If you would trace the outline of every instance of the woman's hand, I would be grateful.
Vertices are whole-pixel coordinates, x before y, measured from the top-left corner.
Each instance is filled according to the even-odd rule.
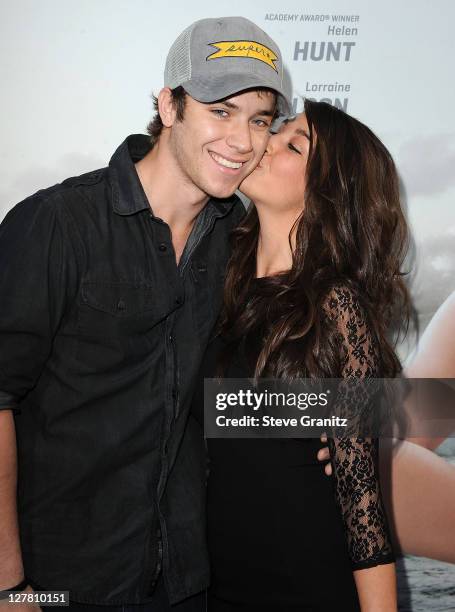
[[[317,454],[317,459],[322,462],[327,462],[324,468],[325,472],[327,476],[332,476],[332,466],[330,462],[330,455],[328,446],[324,446],[326,447],[320,449]],[[327,444],[327,437],[324,433],[320,439],[323,444]]]

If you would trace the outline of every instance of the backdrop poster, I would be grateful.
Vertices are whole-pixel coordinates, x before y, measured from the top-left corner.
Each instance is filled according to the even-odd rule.
[[[411,260],[412,292],[423,332],[438,310],[455,311],[455,133],[452,25],[455,19],[455,4],[450,0],[430,0],[368,2],[364,0],[270,0],[260,3],[235,0],[215,4],[206,0],[165,3],[142,0],[66,0],[18,0],[13,3],[2,2],[0,71],[2,84],[1,111],[0,219],[17,202],[39,189],[94,168],[105,166],[114,150],[127,134],[144,131],[152,112],[150,93],[160,91],[166,53],[173,40],[190,22],[203,17],[238,14],[250,18],[267,31],[279,44],[293,83],[295,110],[301,109],[303,96],[333,103],[369,125],[391,150],[401,175],[403,199],[412,231],[414,247]],[[402,566],[401,596],[402,610],[455,610],[455,565],[408,557]],[[455,443],[449,438],[438,451],[455,465]],[[402,358],[409,360],[415,338],[401,347]]]

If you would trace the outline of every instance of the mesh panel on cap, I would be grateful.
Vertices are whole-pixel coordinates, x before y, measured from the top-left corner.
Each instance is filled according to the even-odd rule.
[[[180,34],[172,46],[166,61],[165,72],[165,85],[173,89],[178,86],[187,81],[191,78],[191,64],[190,49],[191,35],[196,24],[197,23],[193,23]]]

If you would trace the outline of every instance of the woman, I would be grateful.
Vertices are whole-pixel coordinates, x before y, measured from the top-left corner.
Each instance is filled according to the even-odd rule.
[[[235,246],[226,277],[224,303],[218,334],[207,350],[202,376],[211,377],[220,373],[229,378],[262,377],[291,379],[306,377],[390,377],[399,373],[400,364],[386,337],[395,309],[408,298],[399,273],[406,243],[406,226],[399,203],[397,175],[390,154],[366,126],[327,104],[305,101],[305,113],[285,122],[277,134],[273,134],[260,166],[242,183],[241,189],[254,203],[241,226],[234,233]],[[394,560],[380,492],[377,463],[377,440],[365,438],[331,440],[335,488],[325,477],[316,458],[319,440],[277,440],[209,439],[210,473],[208,488],[208,538],[212,567],[212,581],[208,609],[217,612],[233,610],[355,610],[392,612],[397,609]],[[201,421],[202,391],[193,403]]]

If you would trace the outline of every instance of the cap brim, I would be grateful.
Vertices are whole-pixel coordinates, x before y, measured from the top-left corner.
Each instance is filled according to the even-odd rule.
[[[194,78],[181,85],[191,97],[200,102],[207,103],[212,103],[239,94],[244,91],[259,88],[267,88],[275,91],[278,95],[277,101],[280,114],[287,114],[291,111],[292,103],[284,89],[278,88],[275,81],[265,79],[254,74],[243,74],[228,73],[218,79],[210,78],[211,79]]]

